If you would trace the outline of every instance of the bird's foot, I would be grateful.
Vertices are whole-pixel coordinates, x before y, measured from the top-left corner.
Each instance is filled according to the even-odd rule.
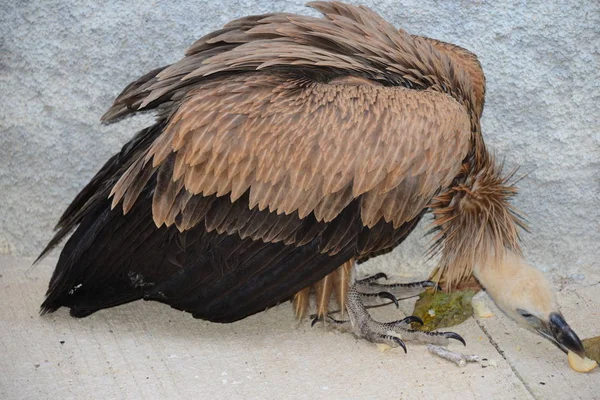
[[[343,331],[349,331],[360,337],[374,343],[382,343],[394,347],[402,347],[406,353],[406,347],[405,342],[411,342],[423,344],[448,345],[450,339],[455,339],[466,345],[464,339],[459,335],[453,332],[429,332],[416,330],[412,329],[410,324],[414,322],[422,324],[422,321],[418,317],[410,316],[398,321],[384,323],[376,321],[369,315],[362,302],[360,294],[353,285],[350,289],[348,295],[348,302],[346,308],[350,319],[346,321],[337,320],[327,315],[326,319],[330,326],[334,327]],[[314,319],[313,325],[318,320]]]
[[[387,280],[387,275],[384,273],[378,273],[369,277],[355,281],[355,287],[357,291],[368,306],[383,304],[386,300],[390,300],[398,307],[398,301],[416,296],[423,292],[430,287],[438,288],[439,287],[435,282],[427,280],[408,283],[384,284],[376,282],[382,279]]]

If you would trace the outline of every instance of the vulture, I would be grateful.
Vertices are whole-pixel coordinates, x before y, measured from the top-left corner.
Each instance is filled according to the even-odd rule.
[[[366,7],[319,1],[308,4],[322,14],[321,18],[282,13],[258,15],[237,19],[195,41],[180,61],[152,70],[127,86],[101,119],[108,124],[140,112],[154,111],[156,123],[140,131],[110,159],[72,201],[56,225],[57,232],[39,257],[43,257],[70,233],[51,278],[41,313],[68,307],[73,317],[85,317],[99,310],[141,299],[158,301],[208,321],[231,323],[291,299],[298,318],[308,313],[310,296],[316,296],[318,319],[370,341],[406,348],[404,341],[444,344],[461,336],[451,332],[425,332],[410,328],[416,317],[385,323],[372,319],[364,305],[371,296],[394,299],[403,293],[414,293],[435,284],[429,281],[394,286],[377,283],[381,274],[357,281],[356,266],[363,260],[389,252],[404,241],[427,212],[433,215],[433,253],[438,255],[438,269],[450,285],[474,275],[495,302],[510,318],[555,343],[561,350],[583,355],[583,345],[560,313],[551,286],[540,271],[523,260],[519,243],[523,221],[510,202],[517,190],[486,147],[480,126],[485,94],[485,77],[476,55],[458,46],[399,30]],[[341,320],[331,317],[331,303],[342,310]]]

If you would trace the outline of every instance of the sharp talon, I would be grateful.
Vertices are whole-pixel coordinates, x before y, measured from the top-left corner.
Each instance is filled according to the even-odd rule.
[[[371,280],[375,280],[382,279],[387,280],[388,278],[388,277],[385,273],[381,272],[374,275],[369,278]]]
[[[381,272],[374,275],[366,277],[357,281],[358,283],[365,284],[370,284],[370,283],[379,279],[383,279],[387,280],[388,278],[386,274],[382,272]]]
[[[389,338],[390,338],[395,342],[401,347],[402,347],[405,353],[406,355],[407,353],[407,349],[405,344],[402,340],[397,337],[393,336],[389,336]]]
[[[327,317],[328,322],[334,324],[341,325],[347,323],[348,321],[337,320],[331,317]]]
[[[413,316],[409,316],[405,318],[400,321],[407,324],[413,323],[417,323],[421,325],[425,324],[424,323],[419,317]]]
[[[380,292],[379,294],[378,292],[378,297],[388,299],[392,301],[395,304],[396,308],[399,308],[399,305],[398,300],[392,293],[388,292]]]
[[[442,289],[440,285],[437,283],[433,281],[427,280],[428,281],[423,281],[422,284],[423,287],[433,287],[437,290],[441,290]]]
[[[311,323],[311,327],[314,327],[315,324],[320,321],[320,319],[317,315],[312,321]]]
[[[464,339],[459,335],[453,332],[442,332],[443,336],[450,339],[454,339],[461,342],[465,347],[466,345],[466,343]]]

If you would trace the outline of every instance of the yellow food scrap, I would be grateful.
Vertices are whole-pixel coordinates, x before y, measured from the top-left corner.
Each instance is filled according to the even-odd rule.
[[[578,372],[588,372],[594,369],[598,365],[597,362],[586,357],[582,358],[575,353],[569,350],[568,355],[568,360],[570,367],[574,370]]]
[[[489,318],[495,316],[492,312],[488,307],[484,300],[480,298],[476,299],[474,298],[472,302],[472,305],[474,313],[477,317],[482,318]]]

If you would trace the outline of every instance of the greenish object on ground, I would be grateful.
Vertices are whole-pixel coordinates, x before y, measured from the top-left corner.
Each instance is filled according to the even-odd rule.
[[[458,291],[447,293],[440,290],[436,291],[429,289],[421,294],[415,305],[413,315],[422,319],[424,323],[420,330],[431,331],[440,328],[453,326],[463,322],[473,315],[473,309],[471,303],[472,298],[476,292],[472,290]]]
[[[587,357],[596,361],[600,364],[600,336],[584,339],[583,338],[582,342],[586,351],[586,355]]]

